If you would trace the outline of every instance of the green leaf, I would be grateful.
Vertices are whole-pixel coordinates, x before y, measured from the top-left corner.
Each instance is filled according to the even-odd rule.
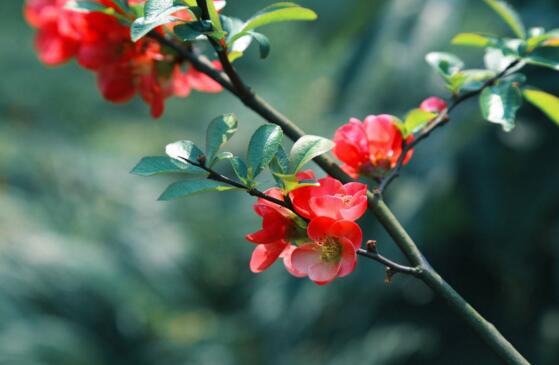
[[[167,201],[206,192],[223,191],[232,190],[236,188],[219,182],[208,180],[187,180],[172,184],[165,190],[158,200],[163,201]]]
[[[198,22],[191,22],[178,25],[174,27],[174,32],[181,40],[186,41],[192,41],[202,39],[206,39],[203,37],[207,31],[211,31],[211,23],[206,21],[200,21]]]
[[[316,157],[329,151],[336,145],[331,140],[322,137],[310,135],[306,135],[296,141],[291,150],[289,158],[289,166],[288,173],[294,174],[300,170],[304,165]]]
[[[145,157],[132,169],[131,173],[140,176],[150,176],[159,174],[170,173],[204,174],[207,172],[190,164],[181,162],[177,160],[164,156],[155,156],[153,157]]]
[[[279,181],[281,186],[284,193],[287,194],[294,190],[304,187],[313,186],[319,186],[320,184],[313,180],[308,180],[298,181],[296,174],[284,174],[274,173],[273,176]]]
[[[225,114],[213,120],[208,126],[206,134],[206,149],[207,163],[211,166],[215,156],[221,147],[227,143],[235,133],[237,130],[237,120],[234,114]]]
[[[198,163],[199,159],[204,156],[202,151],[191,141],[182,140],[182,141],[175,142],[166,146],[166,154],[170,157],[179,161],[184,162],[188,160],[195,163]]]
[[[283,174],[287,173],[289,166],[289,159],[285,151],[282,146],[280,146],[270,165],[272,172],[277,173]]]
[[[267,58],[270,52],[270,42],[268,38],[263,34],[252,31],[248,33],[255,39],[259,46],[260,56],[263,59]]]
[[[546,114],[548,117],[558,125],[559,125],[559,98],[555,96],[539,90],[529,88],[523,89],[523,95],[526,100]]]
[[[249,171],[249,179],[252,179],[258,176],[270,163],[276,154],[283,138],[283,133],[280,127],[273,125],[263,125],[256,130],[249,143],[247,155]]]
[[[460,33],[452,39],[451,43],[455,45],[469,46],[478,47],[486,47],[490,45],[494,42],[494,38],[475,33]]]
[[[464,66],[464,64],[462,60],[453,54],[440,52],[431,52],[426,55],[426,61],[441,75],[446,79],[452,76],[460,71]]]
[[[524,26],[518,14],[507,2],[499,0],[484,0],[507,24],[518,37],[524,39],[526,38],[526,31]]]
[[[317,14],[311,10],[290,2],[283,2],[271,5],[263,9],[257,13],[246,22],[242,30],[245,31],[251,30],[266,25],[279,22],[296,21],[311,21],[317,19]]]
[[[501,72],[508,68],[512,63],[516,61],[517,57],[510,55],[506,55],[502,49],[492,48],[487,48],[484,58],[484,62],[487,69],[497,72]]]
[[[225,33],[224,33],[219,14],[216,9],[214,2],[214,0],[206,0],[209,16],[215,31],[219,34],[223,34],[220,38],[219,36],[218,39],[220,39],[224,37]]]
[[[428,112],[418,108],[419,109],[414,109],[409,112],[406,117],[404,123],[405,129],[407,133],[404,133],[404,138],[410,135],[416,130],[421,128],[431,121],[437,117],[437,114],[435,113]]]
[[[470,69],[461,71],[454,75],[449,79],[449,89],[453,94],[457,94],[461,91],[470,91],[477,90],[483,87],[486,81],[496,76],[496,72],[488,70],[480,69]]]
[[[509,82],[502,82],[494,86],[485,88],[480,95],[480,104],[483,117],[488,121],[494,123],[501,124],[504,130],[508,132],[514,128],[515,122],[516,114],[522,103],[522,96],[518,87]]]
[[[177,20],[178,19],[171,15],[181,10],[187,9],[187,7],[183,5],[177,6],[173,6],[173,0],[147,0],[145,7],[145,16],[136,19],[131,26],[131,39],[135,42],[142,38],[152,30],[160,26]],[[163,8],[170,3],[170,7]]]
[[[242,182],[246,184],[248,181],[248,170],[246,165],[243,160],[242,160],[238,157],[233,157],[233,158],[229,160],[234,171],[236,175]]]
[[[536,55],[533,55],[525,57],[523,59],[526,63],[534,65],[553,69],[554,70],[559,71],[559,61],[552,60],[541,56]]]

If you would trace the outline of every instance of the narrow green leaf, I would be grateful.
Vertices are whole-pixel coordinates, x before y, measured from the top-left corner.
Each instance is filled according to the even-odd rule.
[[[559,98],[555,96],[545,92],[535,89],[527,88],[523,90],[523,95],[525,99],[533,105],[538,108],[544,113],[553,121],[559,126]]]
[[[289,159],[285,151],[282,146],[280,146],[270,165],[271,170],[275,173],[286,174],[288,170],[289,166]]]
[[[234,171],[236,175],[243,183],[247,183],[248,179],[248,170],[246,164],[238,157],[233,157],[233,158],[229,160]]]
[[[461,70],[465,66],[462,60],[453,54],[440,52],[431,52],[426,55],[426,61],[441,75],[446,79],[452,76]]]
[[[488,4],[507,24],[518,37],[524,39],[526,38],[526,31],[522,21],[517,13],[507,2],[499,0],[483,0]]]
[[[215,156],[221,147],[227,143],[235,133],[237,130],[237,120],[234,114],[226,114],[214,119],[209,125],[206,134],[206,154],[208,163],[211,165]]]
[[[166,156],[156,156],[152,157],[145,157],[132,169],[131,173],[140,176],[150,176],[159,174],[170,173],[204,174],[207,173],[203,170],[190,164],[184,163]]]
[[[475,33],[460,33],[453,38],[451,42],[452,44],[465,46],[482,47],[486,47],[493,43],[493,38],[479,34]]]
[[[541,56],[536,55],[533,55],[525,57],[523,59],[526,63],[534,65],[553,69],[554,70],[559,71],[559,61],[552,60]]]
[[[288,173],[294,174],[300,170],[304,165],[316,157],[325,153],[334,148],[335,144],[329,139],[317,136],[307,135],[296,141],[291,150],[289,158],[289,166]]]
[[[197,194],[207,192],[218,192],[236,189],[233,187],[219,182],[208,180],[187,180],[172,184],[165,190],[158,200],[163,201],[167,201],[183,197],[191,196]]]
[[[215,30],[219,33],[225,34],[223,31],[223,29],[220,18],[219,14],[216,9],[214,2],[214,0],[206,0],[206,2],[210,18]]]
[[[428,112],[418,108],[419,109],[414,109],[409,112],[406,117],[404,122],[405,128],[408,133],[405,133],[405,137],[424,126],[429,122],[436,118],[438,114],[434,113]]]
[[[192,162],[198,163],[198,160],[203,156],[203,152],[191,141],[182,140],[182,141],[175,142],[166,146],[166,154],[170,157],[179,161],[184,162],[188,160]]]
[[[515,122],[516,114],[522,103],[522,96],[518,87],[509,82],[502,82],[494,86],[485,88],[480,95],[480,104],[483,117],[488,121],[494,123],[501,124],[504,131],[510,131],[514,128]]]
[[[245,31],[251,30],[266,25],[279,22],[296,21],[311,21],[317,19],[317,14],[311,10],[290,2],[282,2],[268,6],[257,13],[246,22],[242,30]]]
[[[256,40],[259,46],[260,56],[263,59],[267,58],[270,52],[270,47],[271,47],[269,39],[263,34],[251,31],[249,34]]]
[[[280,127],[273,125],[263,125],[256,130],[249,143],[247,155],[249,171],[250,171],[249,176],[250,179],[257,177],[264,169],[268,167],[270,163],[276,154],[283,138],[283,133]]]

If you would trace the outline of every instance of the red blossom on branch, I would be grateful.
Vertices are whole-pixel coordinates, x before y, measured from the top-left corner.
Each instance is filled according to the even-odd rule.
[[[333,152],[336,157],[344,163],[342,167],[344,171],[354,178],[361,176],[371,177],[377,179],[382,178],[386,172],[395,167],[402,152],[402,134],[395,123],[395,117],[388,115],[370,115],[362,122],[355,118],[351,118],[349,122],[337,129],[333,139],[336,144]],[[408,162],[413,153],[412,149],[405,155],[404,164]],[[413,135],[407,138],[407,143],[413,142]]]
[[[448,106],[446,102],[442,99],[441,98],[432,96],[424,100],[420,105],[420,109],[421,109],[428,112],[439,113],[439,114],[448,108]]]
[[[317,217],[310,222],[307,231],[310,242],[302,245],[292,251],[290,257],[290,261],[293,267],[296,271],[301,273],[317,284],[322,285],[329,283],[337,277],[343,277],[348,275],[354,271],[356,265],[357,257],[356,251],[360,248],[362,240],[362,233],[360,228],[356,223],[345,220],[337,220],[327,217]]]
[[[192,90],[211,93],[221,92],[222,88],[218,83],[191,66],[177,64],[174,55],[167,53],[158,42],[149,38],[144,38],[134,44],[130,38],[130,27],[124,24],[114,17],[100,12],[80,13],[63,8],[69,0],[28,0],[25,5],[24,12],[27,22],[38,30],[35,42],[40,60],[49,65],[59,65],[75,58],[81,66],[96,73],[98,86],[102,95],[106,100],[116,103],[129,102],[137,93],[150,106],[152,116],[156,118],[161,116],[164,110],[164,100],[172,96],[187,97]],[[131,16],[126,14],[111,1],[96,0],[100,3],[115,10],[125,18]],[[190,16],[186,11],[175,14],[184,19]],[[212,66],[221,71],[221,64],[215,61]],[[162,33],[165,28],[160,26],[155,31]],[[144,2],[136,0],[130,4],[140,4]]]

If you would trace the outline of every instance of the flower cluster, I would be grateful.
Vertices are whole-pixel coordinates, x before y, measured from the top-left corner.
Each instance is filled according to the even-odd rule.
[[[123,19],[134,20],[133,15],[128,14],[110,0],[93,0],[114,10],[119,18],[99,12],[77,12],[64,8],[69,0],[27,0],[23,11],[29,24],[38,29],[35,42],[40,60],[49,65],[59,65],[75,57],[81,66],[96,73],[98,86],[104,98],[115,103],[123,103],[129,101],[138,93],[145,102],[150,105],[152,116],[156,118],[162,115],[164,108],[164,99],[173,96],[186,97],[193,90],[214,93],[222,90],[221,86],[204,74],[190,66],[185,69],[178,64],[174,56],[166,53],[159,43],[149,38],[145,38],[135,43],[130,40],[130,28]],[[145,0],[129,0],[130,5],[142,4]],[[188,18],[188,13],[176,15]],[[161,27],[155,31],[163,32],[165,28]],[[214,63],[215,67],[219,69],[222,65]]]
[[[291,201],[292,210],[260,198],[254,206],[254,210],[262,219],[262,230],[245,236],[248,241],[256,244],[250,263],[251,270],[256,273],[264,271],[274,263],[278,258],[282,258],[286,269],[295,277],[306,277],[320,285],[327,284],[336,278],[349,275],[355,268],[357,257],[356,253],[362,243],[362,233],[360,228],[354,221],[361,217],[367,209],[366,185],[359,183],[344,184],[333,178],[328,177],[318,180],[319,185],[303,187],[293,191],[286,197],[279,188],[272,188],[264,193],[282,201]],[[314,179],[314,174],[310,171],[297,174],[300,180]]]
[[[368,115],[363,122],[355,118],[351,118],[348,123],[337,129],[334,136],[335,147],[333,152],[338,159],[344,163],[342,167],[347,174],[354,178],[364,176],[379,180],[390,170],[396,167],[402,153],[402,146],[403,136],[398,124],[399,120],[391,115]],[[423,110],[436,113],[440,113],[446,109],[446,103],[440,98],[432,97],[424,100],[420,107]],[[414,150],[409,150],[402,161],[405,165],[411,158]],[[408,145],[414,138],[412,134],[405,140]]]

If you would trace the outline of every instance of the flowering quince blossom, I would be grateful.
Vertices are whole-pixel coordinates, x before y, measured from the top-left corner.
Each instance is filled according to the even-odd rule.
[[[344,163],[342,169],[353,178],[357,178],[361,175],[379,179],[389,170],[395,167],[402,152],[402,134],[395,123],[395,117],[388,115],[370,115],[362,122],[355,118],[351,118],[349,122],[336,130],[334,137],[335,147],[333,151],[334,155]],[[413,149],[405,155],[404,164],[408,163],[413,153]],[[406,141],[410,144],[414,139],[410,135]]]
[[[112,16],[98,12],[81,13],[63,8],[69,0],[26,0],[24,14],[29,24],[38,29],[35,42],[40,60],[48,65],[59,65],[75,57],[81,66],[96,73],[98,86],[102,95],[106,100],[116,103],[128,102],[138,93],[145,102],[150,105],[151,113],[155,119],[163,114],[165,99],[173,96],[186,97],[193,90],[211,93],[221,92],[222,87],[212,79],[190,66],[184,68],[177,64],[173,55],[166,54],[159,43],[149,38],[144,38],[134,44],[130,38],[130,29]],[[131,18],[109,0],[95,0],[101,4],[112,8],[122,16]],[[175,15],[188,21],[190,15],[186,12],[180,12]],[[145,0],[132,0],[130,4],[143,4]],[[219,62],[212,63],[216,69],[222,69]],[[156,31],[163,32],[165,28],[160,26]]]
[[[448,108],[448,107],[447,103],[442,99],[434,96],[426,99],[421,103],[420,108],[421,109],[428,112],[431,112],[439,114]]]
[[[357,257],[356,251],[360,248],[362,240],[362,233],[360,228],[356,223],[346,220],[337,220],[327,217],[318,217],[311,220],[308,226],[307,232],[310,242],[302,245],[291,251],[290,256],[290,262],[293,268],[296,272],[301,273],[317,284],[322,285],[329,283],[337,277],[343,277],[348,275],[354,271],[356,265]]]
[[[250,263],[250,267],[251,271],[258,273],[265,270],[269,267],[280,257],[284,258],[284,263],[289,272],[296,276],[304,276],[293,270],[290,261],[285,260],[286,255],[290,253],[294,248],[290,243],[306,236],[304,229],[296,220],[297,218],[295,214],[286,208],[280,206],[265,199],[259,198],[254,206],[254,211],[263,218],[262,226],[262,230],[246,235],[246,239],[250,242],[257,244],[253,252]],[[283,202],[285,198],[280,188],[271,188],[264,193]]]
[[[298,214],[308,219],[312,219],[321,216],[339,220],[342,219],[352,221],[359,219],[365,212],[367,208],[367,187],[365,184],[353,182],[344,185],[339,181],[329,176],[318,180],[320,186],[312,186],[300,188],[293,191],[290,195],[294,207]]]
[[[262,272],[272,265],[278,258],[282,258],[287,271],[297,277],[308,277],[314,282],[321,285],[328,283],[338,277],[346,276],[354,270],[356,262],[356,251],[361,246],[362,236],[360,227],[352,221],[362,217],[367,207],[366,192],[367,188],[364,184],[352,183],[344,185],[336,179],[328,177],[319,180],[320,186],[303,187],[295,190],[289,194],[297,214],[291,210],[264,199],[259,198],[253,209],[262,219],[262,230],[246,235],[247,240],[257,245],[253,252],[250,263],[250,270],[256,273]],[[278,187],[266,190],[265,194],[278,200],[285,201],[284,193]],[[316,178],[310,170],[296,174],[299,181]],[[310,220],[308,224],[303,218]]]

